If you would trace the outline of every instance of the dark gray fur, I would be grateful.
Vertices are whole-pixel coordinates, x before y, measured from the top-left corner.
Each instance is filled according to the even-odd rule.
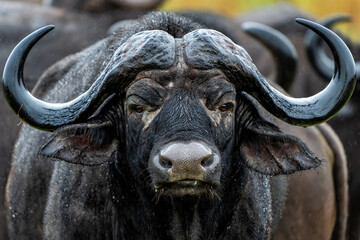
[[[281,169],[269,159],[260,164],[247,156],[250,152],[238,147],[245,142],[260,147],[269,142],[294,144],[304,161],[310,163],[306,168],[297,164],[297,170],[312,168],[318,166],[320,162],[299,139],[280,132],[276,126],[265,121],[256,110],[256,104],[241,94],[241,87],[237,86],[237,104],[236,129],[224,135],[223,126],[216,127],[212,125],[200,103],[187,91],[180,91],[168,102],[164,104],[163,110],[156,118],[146,134],[140,135],[140,126],[124,119],[123,96],[127,86],[139,71],[144,70],[156,71],[163,65],[150,62],[149,66],[127,65],[126,84],[120,85],[115,100],[119,100],[121,104],[107,106],[87,122],[74,127],[88,129],[90,123],[103,120],[102,111],[115,112],[118,118],[111,118],[115,127],[118,150],[113,153],[107,163],[92,167],[74,164],[63,161],[51,161],[42,155],[46,155],[46,144],[60,136],[68,126],[58,130],[52,138],[48,133],[24,126],[16,143],[9,186],[9,228],[12,238],[17,239],[173,239],[269,239],[273,233],[280,217],[285,198],[286,178],[269,176],[291,172],[295,169]],[[222,168],[224,173],[222,185],[216,191],[218,198],[200,198],[195,204],[193,199],[170,200],[160,195],[157,201],[150,183],[151,174],[147,171],[147,159],[151,150],[159,142],[179,137],[185,139],[189,136],[180,131],[182,119],[187,119],[196,125],[189,124],[189,131],[195,133],[195,138],[211,142],[221,149],[223,159]],[[125,41],[139,32],[150,30],[163,30],[175,38],[179,38],[203,26],[188,19],[162,12],[149,14],[130,27],[123,26],[116,33],[75,55],[69,56],[46,71],[34,90],[37,96],[49,102],[64,102],[73,99],[88,89],[117,57],[117,52]],[[187,51],[186,63],[207,68],[218,66],[218,62],[203,62]],[[236,52],[241,55],[244,71],[255,68],[245,51]],[[181,41],[177,40],[176,63],[181,60]],[[286,160],[297,161],[290,150]],[[76,136],[79,132],[70,130],[70,137]],[[196,211],[192,212],[186,206],[196,206]],[[143,63],[143,58],[135,59],[135,63]],[[43,153],[38,154],[39,148],[45,145]],[[99,137],[101,143],[108,142],[105,138]],[[227,71],[227,75],[230,79],[234,78]],[[89,135],[97,134],[90,129]],[[57,158],[56,153],[52,153],[53,158]],[[191,45],[185,39],[183,43]],[[107,144],[96,144],[101,147]]]
[[[25,67],[26,79],[26,86],[31,90],[42,73],[47,68],[57,61],[69,55],[77,52],[85,48],[103,38],[107,36],[107,30],[114,22],[125,19],[136,18],[148,11],[132,9],[123,10],[118,8],[112,10],[110,15],[108,12],[101,14],[92,14],[81,12],[66,11],[59,8],[46,7],[36,4],[12,1],[0,1],[0,74],[2,77],[2,72],[7,58],[17,43],[29,33],[45,25],[54,24],[56,29],[43,40],[41,49],[36,47],[38,54],[30,53]],[[0,95],[0,113],[2,117],[0,120],[0,218],[0,239],[8,239],[6,231],[4,198],[6,181],[10,166],[10,160],[14,144],[20,128],[20,123],[7,104],[2,93]],[[0,86],[0,93],[2,90],[2,86]],[[70,1],[73,3],[77,1]]]

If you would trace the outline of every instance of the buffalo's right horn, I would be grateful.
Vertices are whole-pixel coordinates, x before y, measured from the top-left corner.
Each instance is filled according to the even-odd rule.
[[[95,98],[90,96],[99,91],[99,85],[92,86],[89,90],[84,93],[77,98],[67,103],[48,103],[34,97],[25,87],[23,77],[23,68],[27,56],[32,47],[45,35],[55,27],[53,26],[45,26],[32,33],[24,39],[15,47],[6,63],[3,74],[3,91],[6,99],[11,107],[18,116],[19,117],[30,125],[43,130],[51,131],[63,125],[66,118],[65,122],[73,122],[77,120],[87,118],[91,112],[88,107]],[[110,76],[105,76],[106,78]]]
[[[65,103],[50,103],[40,100],[33,96],[26,88],[24,84],[23,70],[25,61],[28,54],[31,49],[43,36],[54,28],[53,26],[46,26],[34,32],[22,40],[14,49],[7,60],[3,74],[3,89],[5,97],[10,106],[21,119],[32,126],[43,130],[52,131],[64,125],[84,121],[91,116],[104,100],[114,93],[121,94],[123,88],[129,84],[135,76],[136,72],[150,65],[154,68],[166,68],[173,64],[175,57],[175,39],[167,33],[161,30],[145,31],[134,34],[117,48],[113,54],[111,59],[100,73],[95,81],[88,90],[73,100]],[[141,58],[137,57],[142,54]]]
[[[273,81],[280,85],[284,90],[288,91],[294,81],[296,72],[297,64],[297,53],[295,48],[292,44],[287,37],[277,30],[266,25],[254,22],[246,22],[242,24],[242,29],[247,33],[258,40],[263,44],[270,50],[276,61],[277,67],[276,76]]]
[[[324,51],[321,46],[322,39],[312,31],[308,31],[306,34],[304,42],[305,42],[305,45],[309,59],[312,65],[319,75],[325,79],[330,79],[334,71],[334,62],[328,57]],[[337,16],[330,17],[322,22],[322,26],[323,25],[329,28],[335,24],[339,22],[350,21],[351,17],[348,15],[335,15]],[[360,63],[356,61],[356,75],[359,82],[360,76]]]
[[[164,31],[157,30],[140,32],[133,35],[117,49],[103,71],[100,72],[98,77],[88,90],[73,100],[65,103],[50,103],[40,100],[33,96],[26,88],[24,84],[23,71],[24,64],[27,56],[32,47],[45,35],[55,27],[52,26],[46,26],[34,32],[21,41],[14,49],[10,55],[6,63],[3,74],[3,92],[10,106],[20,119],[35,127],[43,130],[52,131],[64,125],[84,121],[91,116],[106,98],[115,93],[121,93],[122,89],[131,82],[136,71],[149,65],[155,68],[169,67],[173,62],[175,58],[175,42],[174,38]]]

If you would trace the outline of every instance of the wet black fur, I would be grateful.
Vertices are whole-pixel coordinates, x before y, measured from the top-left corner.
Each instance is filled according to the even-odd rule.
[[[136,212],[142,219],[120,219],[121,223],[125,225],[125,229],[126,235],[133,239],[140,239],[146,235],[146,233],[141,233],[137,236],[133,235],[135,230],[139,231],[140,226],[149,225],[155,234],[147,239],[169,239],[172,234],[175,239],[198,239],[198,237],[194,238],[190,238],[190,236],[201,236],[205,233],[211,232],[213,239],[215,232],[210,230],[218,227],[211,224],[213,221],[205,221],[210,215],[216,224],[220,222],[226,223],[230,220],[223,219],[219,221],[213,218],[227,218],[220,214],[221,210],[215,211],[215,208],[211,207],[214,212],[210,213],[204,209],[209,209],[215,202],[221,208],[221,202],[217,197],[197,199],[188,199],[187,204],[181,201],[156,196],[151,188],[151,175],[146,171],[151,150],[156,146],[152,144],[161,145],[174,140],[185,140],[196,139],[208,142],[216,139],[216,143],[210,142],[220,148],[223,154],[222,159],[229,159],[230,151],[225,149],[232,145],[229,141],[229,137],[224,138],[221,129],[217,129],[212,125],[208,116],[198,100],[185,92],[177,92],[173,98],[166,102],[158,116],[153,121],[146,132],[140,135],[141,127],[136,123],[129,122],[127,133],[127,157],[121,157],[127,161],[117,160],[117,164],[112,164],[113,172],[118,173],[110,179],[115,196],[126,196],[129,191],[136,194],[133,196],[128,196],[130,199],[118,199],[118,216],[130,216]],[[191,221],[196,221],[195,225],[199,227],[189,230],[189,238],[182,238],[180,232],[185,233],[181,229],[186,227],[180,225],[185,223],[175,219],[184,217],[183,221],[191,225]],[[186,205],[198,206],[204,210],[191,211],[187,214],[200,214],[192,219],[186,219]],[[123,185],[130,185],[126,179],[132,179],[137,178],[131,184],[131,188]],[[203,223],[207,223],[204,226],[198,225]],[[129,203],[133,206],[129,210]],[[138,206],[147,206],[139,209]],[[222,164],[226,165],[225,160]],[[130,221],[133,225],[129,226]],[[152,214],[155,214],[155,220]],[[178,203],[174,205],[174,201]]]
[[[119,230],[115,231],[114,240],[121,236],[126,239],[185,239],[225,239],[241,237],[255,239],[262,239],[266,238],[268,230],[257,221],[257,216],[250,214],[256,206],[261,208],[255,200],[247,197],[241,200],[249,170],[243,161],[237,146],[243,141],[252,141],[245,133],[249,127],[267,126],[268,130],[280,133],[275,126],[263,120],[249,101],[240,97],[238,103],[236,122],[237,127],[236,136],[243,138],[235,144],[235,133],[226,133],[223,129],[214,127],[199,101],[186,92],[179,91],[164,106],[161,112],[153,121],[147,131],[141,133],[142,126],[128,121],[127,131],[124,125],[115,125],[116,132],[123,134],[117,138],[127,139],[125,145],[120,145],[116,156],[110,161],[109,176],[109,181],[114,203],[116,207],[113,227],[118,226]],[[160,193],[156,194],[151,186],[151,176],[147,168],[150,152],[154,147],[154,143],[161,145],[173,140],[189,140],[196,139],[217,145],[222,154],[222,167],[223,171],[220,188],[214,190],[214,194],[210,193],[200,198],[173,199]],[[118,118],[125,119],[121,101],[117,105],[106,108],[108,112],[100,111],[110,119]],[[88,134],[96,135],[97,131],[93,131]],[[241,228],[234,228],[234,222]],[[109,116],[116,112],[116,116]],[[181,225],[188,223],[188,227]],[[116,111],[109,110],[115,107]],[[185,231],[188,235],[184,236]]]
[[[197,97],[190,91],[185,91],[180,89],[163,105],[162,109],[152,122],[147,130],[143,132],[142,125],[127,116],[124,106],[124,92],[120,93],[104,104],[98,112],[86,123],[79,128],[67,132],[71,135],[82,135],[88,138],[92,144],[107,145],[113,137],[119,141],[117,150],[108,161],[108,171],[106,175],[110,190],[106,215],[102,218],[112,224],[105,229],[98,229],[104,238],[115,239],[150,239],[165,240],[169,239],[180,240],[215,239],[268,239],[272,227],[270,223],[271,215],[268,176],[252,172],[247,166],[241,154],[239,145],[244,141],[252,141],[251,136],[245,134],[246,129],[264,125],[264,121],[258,114],[252,103],[238,94],[235,122],[235,129],[228,130],[223,126],[215,126]],[[175,198],[162,193],[154,191],[151,173],[148,166],[148,160],[153,149],[174,140],[191,140],[200,140],[218,148],[221,155],[221,166],[222,172],[220,185],[215,188],[209,187],[208,193],[198,197]],[[112,37],[112,41],[122,41],[137,32],[146,30],[159,29],[163,30],[178,38],[189,32],[202,27],[199,23],[172,14],[159,12],[146,15],[136,26],[132,25],[130,29],[123,27]],[[76,239],[85,239],[92,230],[90,226],[82,235],[70,223],[67,232],[77,232]],[[87,124],[102,122],[101,128],[87,128]],[[279,131],[269,123],[267,131],[272,131],[275,135]]]

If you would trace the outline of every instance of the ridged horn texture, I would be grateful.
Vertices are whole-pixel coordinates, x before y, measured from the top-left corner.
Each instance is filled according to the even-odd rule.
[[[298,58],[296,50],[292,43],[291,43],[287,37],[277,30],[266,25],[254,22],[246,22],[242,24],[242,29],[248,34],[258,40],[266,47],[270,50],[276,62],[277,67],[275,79],[273,81],[280,85],[284,90],[288,91],[295,79]]]
[[[321,77],[327,80],[330,78],[333,73],[334,69],[334,63],[326,54],[323,49],[321,45],[322,39],[311,31],[307,31],[304,41],[308,56],[311,63],[314,68]],[[322,26],[323,25],[328,28],[331,28],[334,24],[346,21],[347,22],[351,20],[351,16],[344,14],[346,15],[338,15],[330,17],[322,22]],[[360,63],[356,61],[356,72],[357,80],[360,81]]]
[[[184,36],[185,48],[185,56],[188,63],[198,68],[206,69],[217,67],[223,70],[224,72],[235,85],[237,90],[249,94],[257,100],[264,108],[275,116],[293,125],[306,126],[319,124],[329,119],[337,113],[346,103],[352,95],[355,85],[355,64],[352,56],[349,50],[343,41],[334,33],[330,30],[316,23],[302,19],[297,19],[296,21],[314,31],[324,39],[329,46],[335,59],[335,70],[330,83],[325,89],[315,95],[305,98],[294,98],[286,96],[269,85],[253,64],[250,57],[243,48],[235,44],[228,38],[222,34],[213,30],[196,30]]]
[[[24,85],[23,70],[24,64],[27,56],[32,47],[45,35],[55,27],[51,26],[46,26],[32,33],[19,43],[14,49],[10,55],[5,66],[3,74],[3,92],[10,106],[21,119],[32,126],[43,130],[52,131],[63,125],[83,121],[93,114],[97,107],[109,96],[114,93],[118,93],[131,81],[138,71],[150,66],[153,68],[167,68],[173,64],[175,57],[175,43],[174,38],[164,31],[146,31],[135,34],[122,44],[115,52],[110,61],[89,89],[85,92],[73,100],[65,103],[49,103],[38,99],[31,95]]]

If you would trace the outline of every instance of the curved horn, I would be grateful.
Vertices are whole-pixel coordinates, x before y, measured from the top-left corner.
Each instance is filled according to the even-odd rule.
[[[295,48],[288,38],[276,29],[267,26],[263,24],[252,22],[246,22],[242,24],[242,29],[247,33],[253,37],[258,40],[270,50],[272,54],[276,61],[277,67],[276,76],[274,82],[278,83],[284,90],[288,91],[292,84],[295,78],[297,63],[297,53]]]
[[[10,106],[19,117],[30,125],[43,130],[51,131],[67,123],[69,123],[88,117],[90,113],[88,107],[92,100],[91,97],[96,89],[96,85],[72,101],[65,103],[48,103],[38,99],[31,95],[31,94],[24,85],[23,70],[24,64],[28,54],[33,46],[45,35],[55,27],[53,26],[46,26],[41,28],[29,35],[16,46],[10,55],[6,63],[3,74],[3,92]]]
[[[46,26],[32,33],[19,43],[14,49],[10,55],[5,66],[3,74],[3,92],[10,106],[21,119],[34,127],[44,130],[51,131],[66,124],[84,121],[91,116],[100,104],[110,95],[118,92],[131,81],[137,72],[149,66],[156,68],[165,68],[171,66],[175,58],[175,41],[173,37],[164,31],[157,30],[140,32],[133,35],[128,39],[116,50],[111,59],[95,81],[88,90],[73,100],[65,103],[48,103],[38,99],[31,95],[24,85],[23,70],[24,64],[27,56],[32,47],[45,35],[55,27],[51,26]],[[138,57],[141,53],[143,57]]]
[[[321,38],[312,31],[308,31],[305,37],[304,41],[308,56],[310,61],[312,65],[316,71],[322,78],[326,79],[330,78],[334,70],[334,64],[332,60],[326,55],[321,46]],[[323,25],[329,28],[335,24],[339,22],[350,21],[351,17],[345,14],[346,15],[337,15],[329,18],[322,22]],[[356,74],[358,81],[360,78],[360,63],[356,63]]]
[[[335,70],[330,83],[325,89],[313,96],[305,98],[292,98],[284,95],[269,85],[260,74],[256,73],[254,77],[258,80],[257,84],[258,92],[249,93],[255,98],[270,112],[274,115],[293,125],[307,126],[319,124],[333,117],[346,103],[350,98],[354,90],[356,82],[355,73],[355,64],[352,55],[344,42],[335,33],[319,24],[303,19],[296,19],[297,22],[311,29],[326,41],[332,52],[335,62]]]

